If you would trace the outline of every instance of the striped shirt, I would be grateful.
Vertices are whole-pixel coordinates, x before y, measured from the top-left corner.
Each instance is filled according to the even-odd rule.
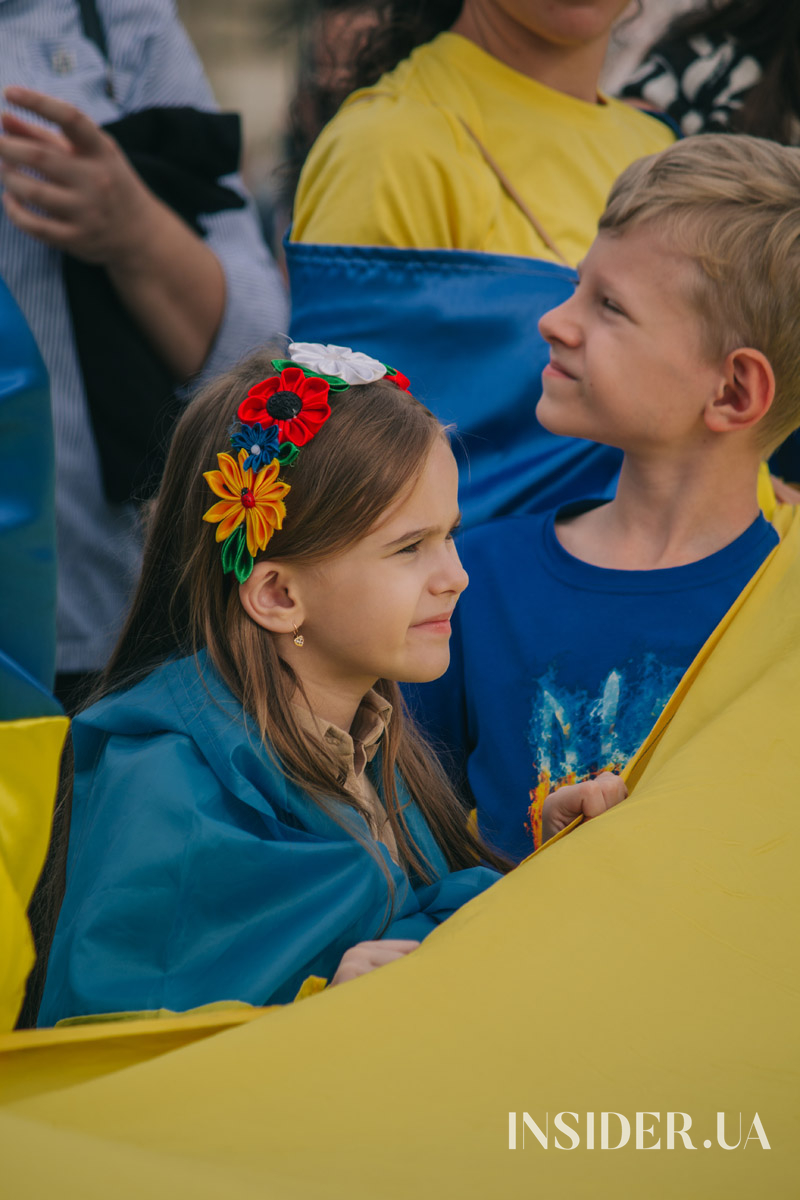
[[[106,501],[62,279],[60,254],[16,229],[0,210],[0,273],[27,319],[50,372],[56,455],[56,501],[59,566],[57,670],[71,672],[98,669],[104,664],[120,628],[140,566],[141,532],[135,507]],[[16,84],[34,88],[76,105],[100,125],[149,106],[189,105],[201,109],[217,108],[196,53],[180,23],[171,0],[97,0],[106,32],[113,75],[114,97],[106,95],[106,64],[94,44],[83,36],[78,6],[70,0],[0,0],[0,87]],[[280,275],[261,238],[251,202],[247,208],[201,217],[209,245],[219,257],[226,278],[227,296],[224,317],[202,372],[211,377],[287,326],[288,306]],[[238,177],[223,182],[243,193]]]

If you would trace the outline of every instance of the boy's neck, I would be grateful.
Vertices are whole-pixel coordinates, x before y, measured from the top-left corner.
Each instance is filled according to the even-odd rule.
[[[647,570],[677,567],[708,557],[735,541],[758,517],[757,489],[758,459],[751,453],[716,455],[706,446],[696,458],[657,462],[625,455],[616,496],[610,503],[556,523],[557,539],[571,555],[592,565],[618,570]]]

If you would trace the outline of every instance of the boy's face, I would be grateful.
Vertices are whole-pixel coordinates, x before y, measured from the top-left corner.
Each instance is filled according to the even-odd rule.
[[[599,234],[579,269],[580,280],[572,297],[543,316],[538,327],[551,348],[551,361],[542,374],[543,392],[537,408],[537,419],[550,431],[612,445],[628,452],[687,451],[704,442],[709,434],[703,418],[705,407],[723,387],[722,364],[711,360],[703,344],[701,318],[691,300],[692,272],[696,269],[688,258],[670,247],[645,224],[618,235]]]

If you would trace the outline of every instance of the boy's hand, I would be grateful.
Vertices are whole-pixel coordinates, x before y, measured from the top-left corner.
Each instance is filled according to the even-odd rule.
[[[626,798],[628,794],[626,786],[617,774],[610,772],[603,772],[594,779],[556,789],[544,802],[542,817],[542,836],[543,844],[581,815],[587,820],[597,816]]]
[[[368,973],[381,966],[405,956],[419,946],[419,941],[404,939],[386,939],[359,943],[344,954],[330,985],[333,986]]]

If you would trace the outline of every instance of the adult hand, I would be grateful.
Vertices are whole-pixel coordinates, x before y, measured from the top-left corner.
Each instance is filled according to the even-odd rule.
[[[14,105],[40,116],[60,127],[61,133],[31,124],[8,111],[3,113],[0,152],[4,185],[3,206],[10,221],[20,229],[48,245],[97,265],[120,266],[146,242],[164,205],[146,187],[115,141],[74,105],[26,88],[11,86],[5,89],[5,98]]]
[[[381,966],[405,956],[419,946],[419,941],[400,939],[387,939],[359,943],[344,954],[332,980],[330,986],[345,982],[366,974]]]
[[[800,490],[772,474],[771,479],[777,502],[792,505],[796,505],[800,504]]]
[[[3,113],[0,155],[4,186],[3,203],[8,219],[22,231],[54,248],[103,267],[122,302],[150,342],[179,379],[187,379],[202,368],[221,322],[226,300],[226,278],[216,254],[189,226],[147,188],[115,141],[75,106],[29,89],[15,86],[5,88],[5,99],[56,124],[62,132],[40,128],[8,112]]]
[[[625,799],[628,794],[626,786],[618,775],[611,772],[603,772],[594,779],[556,789],[544,802],[542,817],[542,828],[543,842],[548,840],[578,817],[582,816],[587,820],[594,818]]]

